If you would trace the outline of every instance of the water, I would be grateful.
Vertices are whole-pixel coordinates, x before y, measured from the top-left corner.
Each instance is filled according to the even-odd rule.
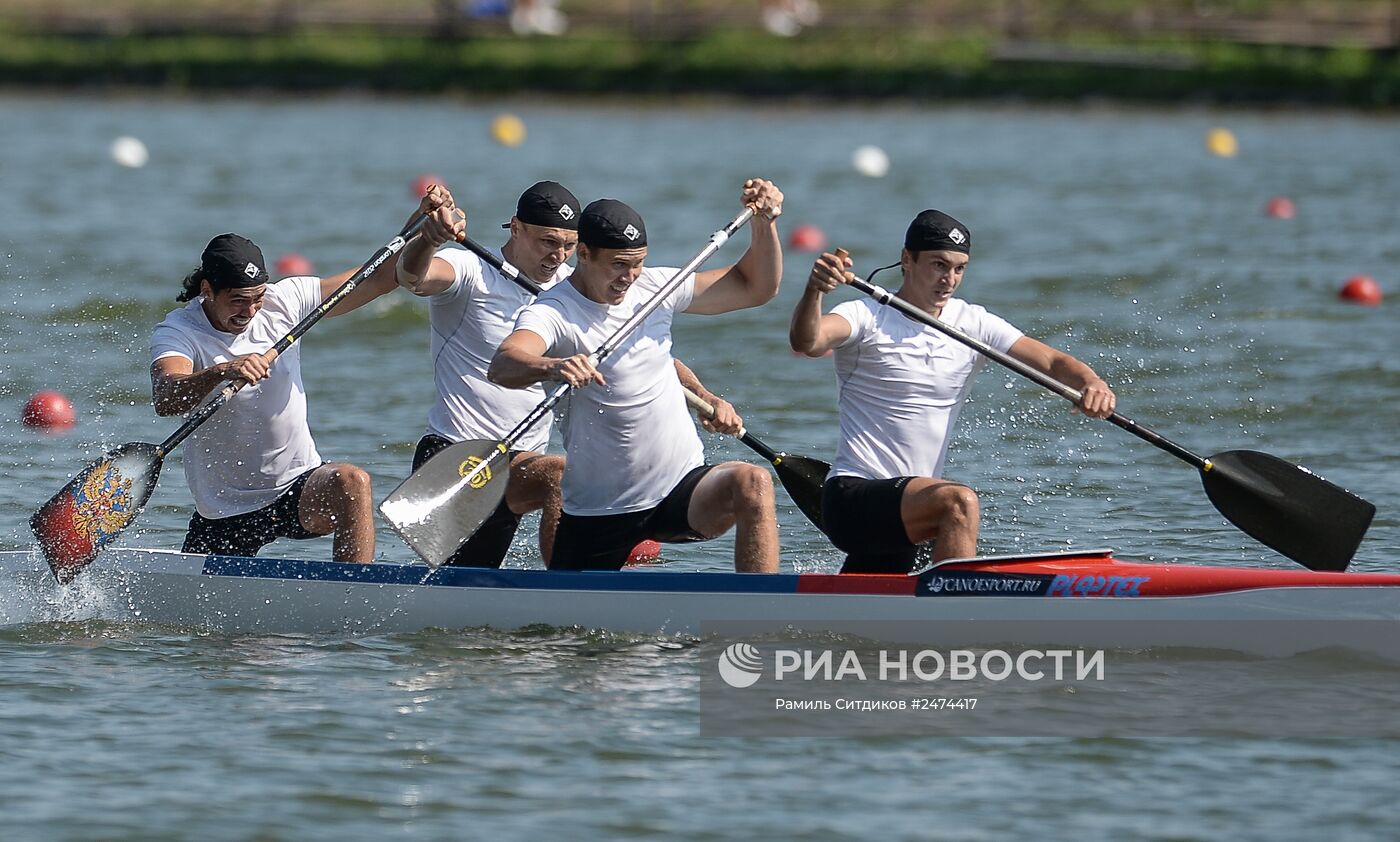
[[[161,441],[175,426],[149,409],[148,337],[210,236],[232,229],[259,241],[269,259],[298,250],[326,274],[359,264],[398,229],[414,204],[408,186],[419,173],[440,173],[468,209],[473,237],[494,244],[520,190],[541,177],[565,181],[581,198],[622,197],[647,217],[654,265],[684,263],[734,211],[744,177],[772,177],[788,195],[783,229],[814,223],[852,253],[862,274],[897,258],[904,225],[922,207],[946,209],[970,225],[976,248],[963,293],[1038,337],[1086,359],[1118,390],[1121,412],[1204,454],[1251,447],[1306,465],[1378,504],[1379,514],[1353,570],[1400,570],[1394,304],[1362,309],[1334,298],[1345,277],[1366,272],[1396,295],[1400,120],[1335,114],[1025,108],[858,109],[333,99],[118,100],[5,96],[0,105],[0,385],[1,549],[27,548],[26,516],[91,457],[126,440]],[[561,629],[436,631],[370,638],[229,636],[114,621],[100,594],[55,623],[48,608],[0,631],[0,826],[6,838],[279,839],[525,837],[565,828],[578,837],[1003,839],[1014,835],[1160,838],[1387,837],[1396,760],[1391,742],[957,739],[725,740],[698,736],[695,641]],[[1108,425],[1068,414],[1062,400],[992,368],[982,374],[955,441],[948,472],[983,493],[983,552],[1114,546],[1125,558],[1288,566],[1220,519],[1191,468]],[[303,350],[313,432],[324,456],[365,466],[381,498],[406,474],[431,394],[425,305],[402,293],[315,328]],[[677,352],[773,446],[830,460],[837,435],[831,362],[793,357],[785,327],[811,258],[790,250],[780,299],[756,311],[677,321]],[[190,509],[177,452],[127,546],[178,547]],[[834,570],[840,560],[780,493],[784,569]],[[37,435],[14,422],[28,394],[53,387],[73,397],[81,422],[67,437]],[[733,539],[666,550],[674,569],[726,569]],[[507,107],[525,119],[530,139],[514,151],[491,143],[488,122]],[[871,141],[890,153],[891,175],[869,180],[850,167],[851,150]],[[152,156],[144,170],[116,167],[106,149],[121,134],[141,136]],[[1209,157],[1202,138],[1214,125],[1229,125],[1242,143],[1238,159]],[[1298,202],[1294,221],[1265,219],[1263,203],[1277,193]],[[271,552],[324,558],[329,542],[279,542]],[[738,443],[706,435],[711,459],[751,457]],[[381,528],[379,557],[408,562],[412,553]],[[531,526],[508,563],[530,567]],[[716,261],[741,254],[742,234]]]

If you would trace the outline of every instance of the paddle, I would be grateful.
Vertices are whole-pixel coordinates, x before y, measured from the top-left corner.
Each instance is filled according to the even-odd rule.
[[[820,530],[824,530],[822,518],[822,490],[831,465],[813,458],[777,452],[742,428],[735,437],[771,463],[780,481],[804,515]],[[710,418],[715,414],[714,407],[686,388],[685,394],[688,404],[703,417]]]
[[[736,438],[773,464],[780,481],[803,513],[817,528],[822,529],[821,510],[822,488],[830,467],[827,463],[808,457],[791,455],[776,451],[742,429]],[[542,291],[542,287],[469,237],[463,237],[461,242],[479,257],[522,288],[537,295]],[[692,391],[683,387],[686,399],[690,406],[707,419],[713,416],[714,408]]]
[[[30,518],[30,525],[57,581],[69,583],[86,566],[139,515],[152,494],[165,457],[245,386],[246,381],[236,380],[226,384],[214,398],[193,411],[174,433],[159,445],[142,442],[130,442],[110,451],[80,472]],[[288,348],[394,254],[401,250],[428,218],[420,214],[408,225],[268,351],[273,360]]]
[[[1114,411],[1108,421],[1198,469],[1208,498],[1223,516],[1248,535],[1311,570],[1345,571],[1376,513],[1374,505],[1303,468],[1266,453],[1247,450],[1231,450],[1205,458]],[[848,273],[848,284],[909,317],[939,331],[1077,405],[1082,393],[950,326],[879,287]],[[839,248],[835,254],[843,258],[849,255]]]
[[[431,568],[439,567],[473,534],[500,503],[509,475],[509,463],[504,470],[493,470],[496,461],[507,456],[513,444],[549,413],[572,388],[567,384],[560,384],[500,441],[474,440],[457,443],[442,451],[406,479],[381,504],[379,509],[390,525]],[[588,358],[597,367],[692,274],[753,216],[753,210],[747,207],[728,224],[711,235],[709,243],[654,294],[651,299],[613,332]]]

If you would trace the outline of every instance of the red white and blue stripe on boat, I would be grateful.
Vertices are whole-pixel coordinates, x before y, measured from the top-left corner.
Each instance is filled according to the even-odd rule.
[[[1337,573],[1282,569],[1134,563],[1115,559],[1109,550],[994,557],[948,562],[914,575],[845,575],[814,573],[761,575],[717,572],[631,571],[583,572],[447,567],[431,571],[421,566],[390,564],[359,565],[324,561],[208,556],[201,571],[205,576],[397,585],[525,590],[765,594],[849,594],[945,597],[1129,598],[1190,596],[1264,589],[1307,587],[1400,587],[1400,574]]]

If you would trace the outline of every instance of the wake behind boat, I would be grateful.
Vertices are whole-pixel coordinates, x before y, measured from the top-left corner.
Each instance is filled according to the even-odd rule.
[[[375,633],[488,626],[507,630],[538,624],[641,633],[696,634],[709,623],[748,622],[786,625],[799,632],[867,633],[871,622],[888,622],[895,640],[899,621],[975,621],[987,642],[1006,640],[1005,623],[1020,621],[1123,621],[1400,620],[1400,575],[1138,563],[1114,558],[1110,549],[991,557],[947,562],[915,575],[749,574],[647,570],[615,572],[554,572],[387,564],[361,565],[322,561],[196,555],[153,549],[113,549],[99,557],[82,586],[121,596],[113,601],[121,618],[234,632],[308,633],[321,632]],[[8,590],[60,593],[41,554],[0,552],[0,571]],[[0,607],[0,622],[32,622],[32,607]],[[26,605],[26,600],[6,600],[3,605]]]

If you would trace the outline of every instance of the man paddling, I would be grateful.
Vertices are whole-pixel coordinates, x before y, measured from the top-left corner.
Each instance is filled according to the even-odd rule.
[[[354,273],[346,272],[330,278],[292,277],[271,284],[260,248],[237,234],[223,234],[211,240],[176,300],[189,304],[170,313],[156,328],[151,342],[153,406],[161,417],[187,413],[231,379],[248,381],[218,414],[192,434],[182,462],[195,505],[182,551],[251,557],[277,537],[308,539],[333,533],[333,559],[345,562],[371,563],[375,542],[370,478],[362,468],[346,463],[324,463],[309,431],[298,344],[271,360],[264,353]],[[343,314],[395,288],[392,273],[386,265],[355,288],[328,316]]]
[[[428,414],[428,429],[417,445],[412,466],[415,471],[435,455],[456,442],[501,438],[544,397],[543,386],[512,390],[488,381],[487,368],[497,348],[512,330],[517,316],[535,296],[474,253],[454,244],[466,235],[466,223],[448,189],[438,186],[432,191],[439,204],[420,238],[406,246],[395,271],[398,284],[429,301],[436,399]],[[524,514],[542,509],[538,544],[544,561],[550,563],[560,511],[560,486],[565,464],[563,456],[544,454],[551,431],[547,419],[521,438],[512,452],[508,484],[502,501],[475,533],[444,563],[456,566],[501,567]],[[569,190],[555,181],[541,181],[528,188],[518,199],[514,217],[502,226],[511,230],[506,244],[494,254],[546,291],[572,271],[567,262],[578,244],[578,221],[582,206]],[[721,400],[720,432],[736,432],[743,421]],[[703,395],[710,395],[688,369],[676,362],[681,381]]]
[[[817,358],[834,349],[838,379],[841,438],[836,460],[823,489],[823,524],[833,543],[847,554],[842,573],[907,573],[913,569],[916,546],[932,541],[934,560],[975,556],[980,517],[977,494],[968,486],[941,478],[951,433],[974,374],[985,361],[978,353],[936,331],[868,298],[847,302],[822,315],[822,296],[846,281],[851,259],[825,253],[816,260],[790,323],[790,344],[795,351]],[[904,283],[895,295],[974,338],[1082,391],[1078,409],[1099,419],[1112,413],[1116,399],[1111,389],[1087,364],[1028,336],[983,308],[954,297],[970,259],[971,236],[966,226],[941,211],[925,210],[908,227],[899,265]]]
[[[643,218],[622,202],[605,198],[589,205],[580,218],[578,264],[567,283],[558,284],[521,313],[514,330],[496,353],[488,373],[493,381],[517,389],[548,381],[563,381],[574,387],[563,431],[568,462],[563,481],[563,510],[551,567],[555,569],[619,569],[635,541],[645,538],[666,542],[706,540],[737,526],[735,568],[742,572],[776,572],[778,555],[773,486],[767,470],[740,461],[706,466],[703,450],[673,368],[671,325],[675,312],[717,314],[764,304],[777,294],[783,265],[775,220],[781,212],[782,194],[772,183],[757,178],[744,183],[740,202],[754,209],[750,247],[734,266],[696,273],[669,295],[597,370],[586,356],[653,299],[678,269],[646,268],[647,240]]]

